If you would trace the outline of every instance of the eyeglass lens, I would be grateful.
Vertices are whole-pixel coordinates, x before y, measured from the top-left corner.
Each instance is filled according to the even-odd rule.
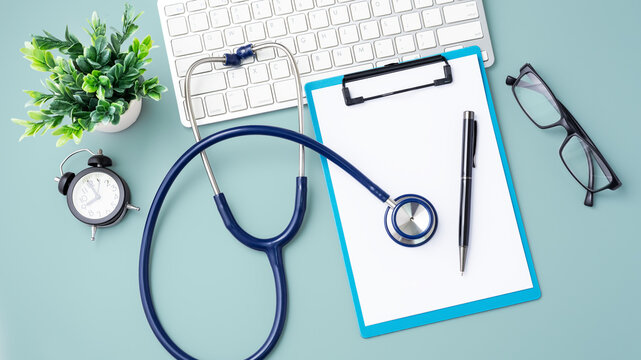
[[[535,123],[540,126],[545,126],[550,125],[560,120],[561,114],[557,106],[553,96],[537,76],[531,73],[525,73],[514,86],[514,93],[521,106],[531,119]]]
[[[606,175],[606,170],[605,165],[599,162],[596,155],[590,146],[577,136],[573,134],[563,146],[560,153],[563,161],[568,169],[573,175],[583,186],[592,191],[598,191],[608,186],[611,181]],[[590,175],[592,175],[592,181],[590,181]]]

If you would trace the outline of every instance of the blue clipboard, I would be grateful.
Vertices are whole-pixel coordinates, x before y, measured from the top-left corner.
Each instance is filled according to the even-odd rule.
[[[355,308],[361,335],[366,338],[467,315],[538,299],[541,294],[517,201],[493,104],[480,50],[477,46],[473,46],[442,54],[446,59],[450,60],[472,55],[476,55],[482,78],[495,136],[498,147],[506,181],[509,188],[509,193],[527,263],[532,284],[531,288],[448,307],[371,325],[365,325],[346,243],[333,184],[328,165],[327,159],[321,157],[324,173],[336,224]],[[305,86],[305,90],[317,141],[323,142],[314,101],[313,91],[342,83],[343,76],[334,77],[309,83]]]

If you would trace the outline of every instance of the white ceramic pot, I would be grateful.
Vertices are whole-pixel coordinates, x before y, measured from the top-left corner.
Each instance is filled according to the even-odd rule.
[[[120,120],[117,125],[101,123],[95,126],[94,130],[101,132],[111,133],[123,131],[132,125],[138,118],[140,114],[142,105],[142,99],[134,99],[129,102],[129,106],[127,110],[120,116]]]

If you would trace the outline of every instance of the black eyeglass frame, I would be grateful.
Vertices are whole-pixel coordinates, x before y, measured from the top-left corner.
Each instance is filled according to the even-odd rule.
[[[507,76],[506,80],[506,84],[512,88],[512,92],[518,104],[529,119],[539,128],[543,130],[558,126],[562,126],[566,131],[567,134],[559,149],[559,155],[566,168],[577,182],[587,191],[584,203],[585,206],[593,206],[593,195],[596,193],[606,189],[614,190],[622,186],[621,182],[594,143],[567,108],[560,102],[546,83],[536,71],[531,64],[527,63],[520,68],[520,73],[518,77]],[[516,93],[516,85],[520,82],[521,78],[527,74],[536,77],[550,94],[551,99],[549,99],[559,112],[560,118],[556,122],[546,125],[540,125],[529,114],[521,103]],[[582,140],[582,144],[589,164],[589,174],[588,186],[584,185],[571,170],[562,155],[562,152],[567,143],[575,136]],[[593,164],[590,158],[590,151],[599,165],[604,174],[610,183],[598,189],[591,189],[594,179],[594,173]]]

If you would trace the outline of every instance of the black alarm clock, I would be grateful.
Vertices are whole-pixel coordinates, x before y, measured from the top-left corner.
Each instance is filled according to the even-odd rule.
[[[106,167],[112,166],[112,160],[103,154],[101,149],[96,154],[87,149],[80,149],[67,156],[60,165],[61,176],[54,179],[58,182],[58,191],[67,198],[67,204],[72,214],[79,220],[92,228],[91,241],[95,240],[96,231],[98,227],[105,227],[114,225],[121,221],[127,210],[141,210],[129,203],[131,195],[128,185],[118,174]],[[71,156],[84,151],[88,152],[92,155],[88,161],[89,167],[76,174],[69,172],[63,172],[63,165]]]

